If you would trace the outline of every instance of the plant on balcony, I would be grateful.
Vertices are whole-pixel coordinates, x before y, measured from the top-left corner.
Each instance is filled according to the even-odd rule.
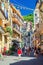
[[[12,31],[10,26],[7,26],[6,29],[6,31],[10,33],[11,37],[13,33],[13,31]]]

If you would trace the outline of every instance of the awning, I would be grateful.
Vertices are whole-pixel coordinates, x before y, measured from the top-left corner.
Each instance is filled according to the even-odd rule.
[[[12,40],[12,43],[15,45],[19,46],[19,42],[16,40]]]
[[[12,42],[17,43],[18,43],[20,42],[16,40],[12,40]]]

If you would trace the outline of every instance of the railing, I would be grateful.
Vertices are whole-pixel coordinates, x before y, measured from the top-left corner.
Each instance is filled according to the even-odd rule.
[[[13,16],[19,20],[19,22],[22,22],[22,20],[17,14],[13,13]]]
[[[18,29],[16,30],[20,31],[20,27],[16,24],[13,24],[13,28]]]

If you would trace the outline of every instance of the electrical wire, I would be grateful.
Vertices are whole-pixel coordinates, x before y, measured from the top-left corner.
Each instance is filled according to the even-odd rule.
[[[13,2],[15,2],[14,5],[17,9],[21,9],[21,10],[23,9],[23,10],[31,10],[31,11],[34,11],[34,9],[23,6],[22,4],[24,3],[21,0],[22,4],[20,3],[20,6],[19,3],[16,0],[15,1],[13,0]],[[19,1],[20,2],[20,1]]]

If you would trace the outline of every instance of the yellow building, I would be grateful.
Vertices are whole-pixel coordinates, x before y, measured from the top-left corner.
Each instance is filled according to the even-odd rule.
[[[23,24],[23,18],[18,10],[16,10],[16,9],[13,5],[9,5],[9,0],[0,0],[0,46],[2,49],[0,50],[3,50],[4,46],[6,46],[8,51],[9,49],[10,44],[11,45],[12,40],[15,40],[19,42],[19,44],[22,40],[22,33],[20,32],[21,30],[21,28]],[[12,37],[9,31],[9,27],[12,33]]]

